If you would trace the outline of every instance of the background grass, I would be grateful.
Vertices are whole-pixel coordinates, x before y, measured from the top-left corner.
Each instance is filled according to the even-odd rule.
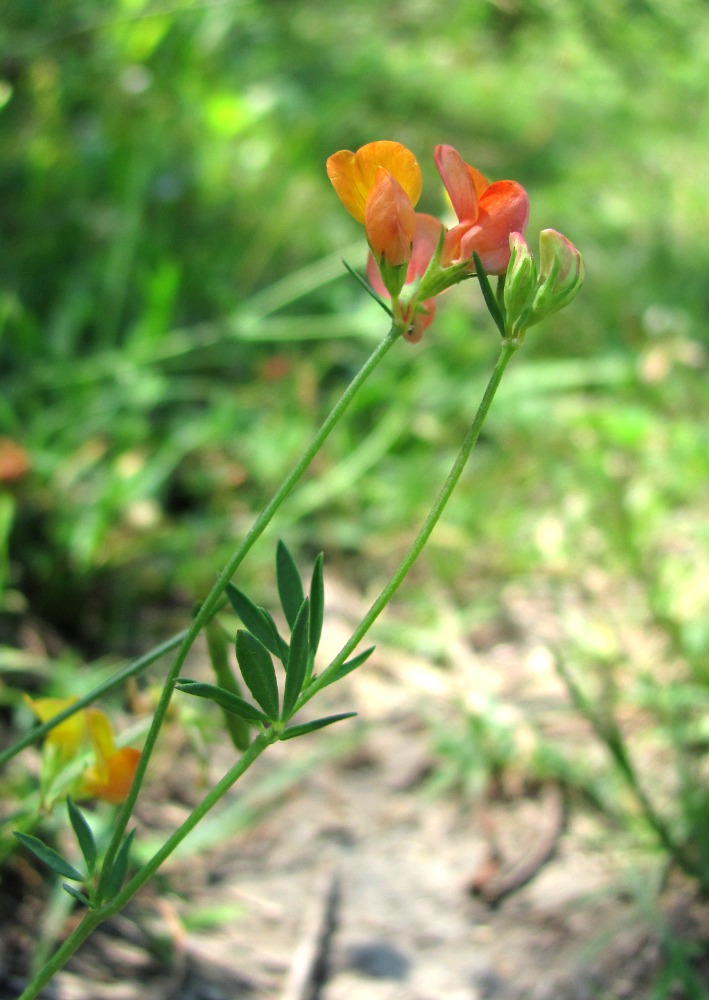
[[[431,157],[435,142],[449,142],[491,178],[517,178],[531,193],[530,241],[547,225],[565,232],[584,253],[589,279],[574,306],[533,331],[503,386],[473,466],[407,590],[397,641],[437,655],[432,579],[449,592],[470,629],[499,613],[499,596],[511,581],[531,594],[560,585],[582,588],[598,570],[642,628],[658,628],[687,670],[683,683],[705,692],[709,643],[709,473],[707,372],[709,108],[706,98],[709,28],[705,5],[691,0],[542,0],[440,5],[428,0],[388,3],[263,0],[187,3],[6,0],[0,30],[0,379],[0,433],[26,456],[30,471],[0,483],[0,634],[3,670],[52,675],[56,694],[88,685],[96,674],[73,669],[79,659],[140,651],[185,623],[186,614],[384,329],[384,317],[342,269],[340,255],[359,266],[365,257],[361,229],[342,211],[324,172],[327,155],[380,137],[400,140],[415,150],[425,174],[422,211],[446,210]],[[375,586],[396,565],[466,429],[496,349],[496,336],[471,282],[447,296],[434,327],[418,347],[402,344],[376,374],[273,529],[306,557],[324,547],[329,568],[357,587]],[[272,545],[266,541],[244,567],[241,584],[273,595]]]

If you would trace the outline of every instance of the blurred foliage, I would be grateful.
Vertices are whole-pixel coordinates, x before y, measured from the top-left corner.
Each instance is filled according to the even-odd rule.
[[[327,154],[377,138],[397,138],[417,152],[426,176],[422,210],[445,209],[432,162],[433,144],[449,141],[489,176],[518,178],[531,192],[530,243],[543,226],[559,228],[580,247],[588,264],[587,288],[571,309],[532,332],[505,385],[476,461],[475,489],[462,489],[418,574],[422,584],[434,570],[465,604],[489,606],[491,581],[580,574],[589,560],[635,574],[638,560],[617,538],[634,537],[659,613],[673,618],[698,655],[709,648],[705,619],[707,530],[706,368],[709,243],[697,237],[697,220],[707,217],[708,126],[705,96],[709,29],[703,5],[685,0],[532,0],[449,5],[444,15],[432,0],[388,3],[242,0],[200,3],[5,0],[0,28],[0,322],[0,433],[24,454],[29,470],[6,478],[0,513],[1,642],[14,644],[27,612],[89,655],[145,647],[143,633],[166,631],[148,612],[190,602],[203,593],[224,555],[294,459],[329,405],[385,328],[383,317],[342,269],[338,256],[362,264],[362,233],[333,196],[323,168]],[[421,347],[402,346],[367,388],[283,516],[291,546],[325,552],[355,583],[368,584],[394,564],[467,425],[496,340],[471,283],[453,292]],[[264,578],[270,545],[243,571]]]

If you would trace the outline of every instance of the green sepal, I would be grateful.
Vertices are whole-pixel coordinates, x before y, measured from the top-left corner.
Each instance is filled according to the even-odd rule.
[[[279,705],[278,686],[273,661],[267,649],[251,632],[239,629],[236,634],[236,654],[243,679],[256,701],[263,709],[270,720],[278,719]]]
[[[40,839],[35,836],[14,831],[14,835],[21,843],[54,872],[64,877],[80,882],[84,882],[84,876],[57,852],[43,843]]]
[[[271,617],[262,609],[258,607],[241,591],[234,584],[228,583],[226,589],[226,594],[234,610],[246,628],[272,653],[280,658],[283,651],[283,642]]]
[[[308,723],[301,724],[286,728],[280,735],[280,740],[282,741],[299,737],[333,724],[342,720],[356,716],[357,712],[349,712],[321,718]]]
[[[282,719],[287,719],[292,713],[293,708],[302,689],[308,666],[309,655],[310,605],[309,598],[304,598],[292,631],[290,649],[286,670],[286,678],[284,691]]]
[[[96,909],[95,905],[85,894],[75,887],[66,883],[63,883],[63,889],[76,900],[85,906],[90,909]]]
[[[359,274],[342,258],[342,263],[345,268],[358,282],[362,286],[366,292],[387,314],[391,318],[393,318],[393,311],[387,304],[375,291],[366,279]]]
[[[397,265],[389,264],[385,256],[377,259],[376,254],[372,251],[375,258],[382,282],[393,300],[398,299],[406,281],[408,266],[408,262]]]
[[[329,674],[323,686],[323,688],[340,680],[363,664],[372,654],[376,647],[372,646],[344,663]]]
[[[66,800],[69,817],[87,868],[88,874],[92,875],[95,869],[97,857],[97,850],[93,833],[83,814],[68,795]]]
[[[187,694],[213,701],[225,710],[249,722],[260,724],[269,724],[271,720],[258,709],[242,698],[228,691],[213,685],[188,679],[183,679],[176,684],[177,689]]]
[[[283,541],[279,540],[277,544],[276,561],[277,586],[282,608],[290,629],[294,628],[295,622],[304,599],[304,592],[301,577],[292,555]]]
[[[104,898],[111,900],[119,893],[124,883],[128,867],[129,857],[136,831],[134,828],[126,835],[121,844],[115,857],[111,870],[105,882]]]
[[[324,556],[321,552],[316,558],[313,568],[310,587],[310,616],[309,637],[310,654],[313,658],[317,652],[322,634],[324,618],[324,583],[323,570]]]
[[[209,658],[219,686],[223,689],[241,698],[241,690],[234,672],[229,661],[229,650],[230,642],[226,632],[218,622],[213,620],[206,625],[205,630]],[[230,712],[223,710],[224,722],[230,738],[236,749],[242,751],[246,749],[250,742],[250,735],[249,728],[245,721]]]
[[[485,271],[479,256],[476,252],[472,252],[476,270],[476,275],[479,281],[483,297],[488,310],[500,333],[504,340],[507,334],[504,315],[501,309],[496,296],[492,289]]]

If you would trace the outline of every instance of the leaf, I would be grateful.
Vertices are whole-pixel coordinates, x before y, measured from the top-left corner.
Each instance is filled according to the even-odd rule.
[[[265,724],[269,724],[271,720],[258,709],[242,698],[216,686],[188,679],[183,679],[176,685],[179,690],[187,694],[213,701],[225,710],[249,722]]]
[[[226,589],[226,594],[233,608],[246,628],[272,653],[280,658],[282,651],[282,640],[272,618],[255,604],[241,591],[234,584],[228,583]]]
[[[136,830],[132,829],[127,835],[122,842],[117,853],[112,867],[105,884],[105,897],[109,900],[113,899],[120,891],[125,879],[128,867],[129,856]]]
[[[324,589],[323,568],[324,556],[321,552],[314,562],[310,587],[310,631],[309,636],[310,654],[314,657],[317,652],[321,638],[324,618]]]
[[[269,719],[278,719],[279,705],[278,687],[273,662],[268,651],[260,641],[248,631],[238,630],[236,636],[236,654],[243,679],[257,702],[264,710]]]
[[[344,663],[330,674],[323,685],[323,688],[340,680],[363,664],[372,654],[376,647],[372,646]]]
[[[229,661],[229,640],[227,634],[218,622],[212,621],[205,626],[205,632],[209,656],[219,687],[241,698],[241,691],[237,679]],[[249,728],[243,719],[226,710],[222,709],[226,728],[233,744],[237,750],[243,751],[248,747],[250,740]]]
[[[286,728],[281,734],[280,740],[284,740],[293,739],[333,724],[339,721],[356,716],[357,712],[348,712],[326,717],[307,723]]]
[[[71,824],[74,830],[82,854],[86,864],[89,875],[93,874],[96,864],[97,850],[92,830],[83,814],[68,795],[67,798],[67,807]]]
[[[343,265],[350,274],[354,277],[367,293],[389,316],[393,318],[393,312],[383,299],[379,296],[368,282],[343,259],[342,260]]]
[[[289,717],[302,689],[308,665],[309,651],[310,599],[304,598],[292,631],[289,657],[287,662],[282,715],[284,719]]]
[[[66,883],[63,883],[63,887],[65,891],[79,902],[90,909],[95,909],[95,905],[89,899],[85,894],[75,887]]]
[[[289,653],[289,645],[282,637],[279,632],[276,624],[272,616],[268,610],[264,608],[259,608],[259,610],[262,614],[270,623],[272,627],[274,635],[276,636],[278,644],[278,651],[276,654],[284,665],[287,661]]]
[[[279,540],[277,544],[276,559],[276,568],[278,592],[285,617],[292,630],[304,599],[304,593],[301,577],[291,553],[283,541]]]
[[[80,882],[84,882],[84,876],[79,872],[57,852],[43,843],[40,839],[32,835],[22,833],[15,831],[14,836],[30,851],[56,873],[64,877]]]
[[[501,335],[504,339],[506,335],[505,320],[495,295],[491,287],[479,256],[476,252],[472,252],[476,268],[476,273],[487,308]]]

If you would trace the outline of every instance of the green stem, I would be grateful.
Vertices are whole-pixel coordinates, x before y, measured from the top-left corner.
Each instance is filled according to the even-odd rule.
[[[331,412],[293,470],[232,557],[235,570],[270,521],[280,505],[305,471],[315,454],[344,412],[360,387],[399,336],[400,330],[392,329],[361,369]],[[174,635],[138,658],[130,662],[110,678],[65,708],[51,719],[35,727],[0,754],[0,767],[28,746],[43,738],[59,724],[90,705],[99,698],[118,687],[129,678],[137,676],[160,658],[178,647],[189,638],[193,629],[185,629]],[[218,611],[216,605],[212,609],[211,618]],[[219,580],[213,590],[220,586]]]
[[[200,632],[218,611],[224,590],[235,572],[251,548],[264,531],[281,505],[304,473],[328,436],[348,407],[362,385],[400,336],[400,328],[393,326],[347,387],[293,468],[270,501],[257,518],[250,530],[228,560],[183,638],[174,661],[164,683],[160,699],[147,735],[133,784],[127,798],[121,807],[103,865],[98,888],[100,898],[132,812],[176,683],[189,651]]]
[[[590,704],[589,700],[569,670],[560,654],[555,654],[554,659],[557,672],[565,686],[572,703],[582,716],[588,721],[599,740],[604,744],[629,788],[635,796],[648,824],[655,833],[661,845],[667,853],[688,876],[702,881],[701,873],[698,868],[687,855],[683,846],[676,841],[665,821],[657,811],[644,789],[628,752],[624,739],[614,718],[603,719]]]
[[[90,705],[99,698],[118,687],[131,677],[137,676],[167,653],[177,648],[187,635],[186,629],[166,640],[142,656],[132,661],[105,681],[94,688],[87,694],[78,699],[51,719],[34,728],[0,754],[0,767],[25,748],[43,737],[63,721]]]
[[[98,909],[87,912],[80,924],[70,934],[20,996],[17,1000],[34,1000],[43,988],[66,963],[99,924],[122,909],[221,798],[277,737],[276,732],[271,731],[258,735],[234,765],[209,792],[184,822],[167,840],[111,901]]]
[[[520,345],[516,342],[507,339],[504,343],[473,421],[448,476],[420,530],[401,563],[389,581],[371,606],[350,638],[333,660],[303,693],[297,705],[297,710],[308,701],[323,687],[327,685],[331,676],[350,656],[394,594],[421,553],[443,512],[453,491],[457,484],[478,438],[505,370],[512,356]]]

